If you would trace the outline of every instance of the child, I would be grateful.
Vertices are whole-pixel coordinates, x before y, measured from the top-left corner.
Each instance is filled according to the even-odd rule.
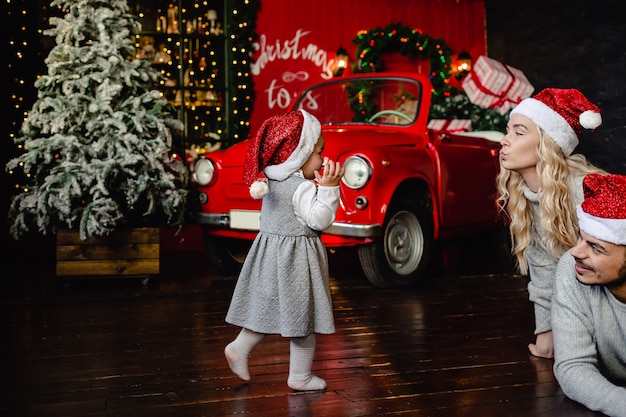
[[[315,349],[316,333],[330,334],[335,331],[329,284],[328,263],[326,251],[319,234],[333,223],[339,202],[339,184],[344,171],[340,164],[321,157],[325,142],[319,121],[305,110],[298,110],[272,117],[266,120],[249,144],[244,167],[244,182],[250,186],[250,195],[256,199],[263,198],[260,230],[247,256],[238,279],[226,318],[226,322],[243,327],[236,339],[225,347],[225,355],[231,370],[243,380],[249,381],[248,357],[255,346],[268,334],[279,334],[290,339],[290,357],[288,387],[298,391],[325,390],[326,381],[310,373]],[[261,170],[267,179],[257,178]]]
[[[575,207],[582,201],[582,180],[587,173],[603,173],[604,171],[588,163],[582,154],[571,154],[578,143],[583,129],[596,129],[602,122],[599,108],[591,102],[578,90],[549,88],[523,101],[511,111],[506,134],[501,142],[500,161],[500,172],[498,178],[499,206],[510,217],[510,230],[513,246],[512,250],[521,273],[530,276],[528,287],[530,301],[534,303],[536,341],[527,346],[533,356],[553,358],[553,345],[550,320],[552,291],[556,265],[561,255],[577,243],[578,229]]]

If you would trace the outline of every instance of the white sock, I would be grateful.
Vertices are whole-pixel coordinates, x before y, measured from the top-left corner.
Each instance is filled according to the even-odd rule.
[[[311,334],[305,337],[295,338],[291,338],[290,345],[290,353],[289,376],[287,382],[288,386],[293,389],[299,391],[307,391],[322,390],[326,389],[326,383],[323,379],[316,376],[311,373],[312,363],[315,351],[315,345],[316,339],[315,334]]]
[[[230,368],[241,380],[250,381],[250,376],[248,368],[248,357],[255,346],[262,341],[265,336],[264,334],[254,332],[244,328],[242,328],[236,339],[225,347],[224,352]]]

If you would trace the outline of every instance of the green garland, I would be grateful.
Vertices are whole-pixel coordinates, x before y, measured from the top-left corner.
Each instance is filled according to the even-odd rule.
[[[498,111],[491,109],[486,109],[471,103],[465,93],[460,90],[449,85],[452,56],[452,52],[443,39],[439,38],[433,38],[420,30],[405,26],[400,23],[392,23],[383,28],[378,27],[368,31],[360,31],[352,41],[356,46],[356,61],[351,68],[353,73],[370,73],[384,70],[380,55],[386,53],[397,52],[411,59],[418,58],[425,58],[429,60],[430,68],[430,79],[433,89],[429,119],[441,118],[448,119],[471,119],[473,130],[493,130],[504,131],[508,117],[501,115]],[[354,121],[366,121],[368,117],[376,111],[376,104],[367,98],[371,96],[371,84],[363,83],[353,86],[360,91],[361,100],[352,102],[351,107],[355,112]]]
[[[380,57],[381,53],[397,52],[411,59],[418,58],[428,58],[430,65],[430,78],[433,88],[433,96],[443,96],[451,90],[448,82],[452,52],[443,39],[434,39],[430,36],[422,33],[421,29],[416,29],[397,23],[392,23],[383,28],[378,27],[369,31],[360,31],[352,42],[357,46],[356,53],[357,61],[352,68],[354,73],[368,73],[382,70],[382,62]]]
[[[444,98],[439,102],[431,104],[429,119],[470,119],[472,123],[472,129],[475,131],[496,131],[505,132],[508,120],[508,114],[503,115],[493,109],[484,108],[471,103],[467,95],[459,89],[453,88],[450,95]]]

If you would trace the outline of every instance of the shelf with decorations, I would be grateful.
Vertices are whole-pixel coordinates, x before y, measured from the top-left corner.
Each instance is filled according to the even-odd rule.
[[[245,138],[248,134],[249,116],[252,110],[252,83],[248,61],[255,36],[253,23],[256,19],[256,4],[248,0],[218,0],[206,1],[178,0],[129,0],[129,5],[142,26],[141,32],[136,35],[136,59],[148,59],[162,75],[159,90],[178,110],[179,119],[183,122],[184,128],[176,145],[179,152],[185,151],[188,159],[212,150],[229,146]]]

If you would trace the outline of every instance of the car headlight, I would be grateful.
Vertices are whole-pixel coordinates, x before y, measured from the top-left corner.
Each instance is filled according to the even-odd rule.
[[[211,183],[214,178],[215,172],[215,167],[212,161],[208,159],[202,158],[195,162],[193,177],[196,182],[201,185],[207,185]]]
[[[364,158],[357,156],[348,157],[344,163],[345,172],[342,181],[346,186],[352,189],[358,189],[364,186],[368,182],[371,177],[372,170],[370,165]]]

